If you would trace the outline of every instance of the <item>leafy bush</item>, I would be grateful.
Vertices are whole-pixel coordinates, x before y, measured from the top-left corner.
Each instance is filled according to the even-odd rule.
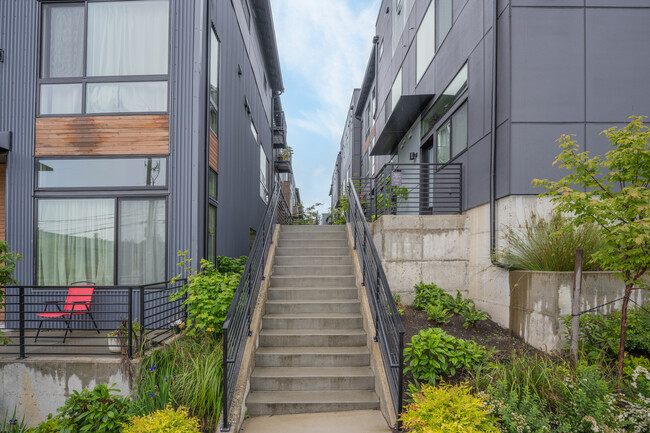
[[[58,409],[58,425],[60,433],[104,432],[102,433],[121,432],[121,424],[128,421],[133,414],[131,400],[116,394],[120,391],[113,386],[109,387],[105,384],[100,384],[91,390],[85,389],[80,392],[76,391],[67,399],[64,406]]]
[[[219,336],[240,279],[240,275],[235,273],[220,273],[211,262],[204,259],[201,263],[201,272],[190,274],[184,287],[169,298],[173,301],[187,294],[187,299],[182,303],[187,313],[187,334],[192,335],[198,332],[209,332]],[[185,265],[188,260],[184,260],[180,265]]]
[[[331,225],[345,225],[346,223],[345,215],[349,212],[349,199],[346,195],[342,195],[339,197],[339,201],[335,208],[332,210],[331,219]]]
[[[582,248],[584,252],[585,263],[583,269],[587,271],[596,271],[601,269],[591,258],[592,254],[600,250],[603,246],[596,225],[590,224],[574,227],[570,220],[556,212],[548,219],[540,218],[533,212],[526,220],[523,226],[518,228],[508,227],[505,232],[506,248],[498,253],[501,261],[516,269],[538,271],[573,271],[574,266],[576,249]]]
[[[1,420],[0,425],[0,432],[5,433],[23,433],[28,431],[28,429],[24,422],[24,417],[19,421],[16,414],[16,408],[14,407],[13,413],[10,417],[8,410],[5,414],[4,419]]]
[[[28,431],[31,433],[58,433],[61,431],[61,427],[59,423],[59,418],[49,413],[47,420],[41,423],[35,428]]]
[[[221,406],[223,373],[222,368],[222,342],[211,333],[193,336],[184,336],[156,351],[151,352],[141,361],[138,372],[138,381],[136,385],[136,413],[142,416],[165,408],[170,401],[174,407],[183,406],[189,408],[191,414],[199,418],[205,430],[213,428],[219,416]]]
[[[123,433],[200,433],[198,419],[190,416],[187,409],[182,407],[175,411],[169,404],[165,409],[159,410],[149,415],[138,417],[134,417],[129,423],[124,425]]]
[[[437,302],[433,302],[425,307],[425,311],[427,315],[428,319],[440,324],[448,323],[453,315],[453,313],[450,313],[448,309],[444,308],[443,305]]]
[[[217,256],[218,268],[218,272],[222,274],[243,274],[248,258],[247,256],[242,256],[238,258],[233,258],[225,256]]]
[[[469,342],[461,339],[457,339],[438,328],[432,328],[419,331],[417,335],[413,336],[410,345],[404,350],[406,367],[405,372],[411,371],[415,381],[435,384],[442,376],[453,377],[461,370],[471,370],[487,359],[487,351],[483,346],[479,346],[474,342]]]
[[[22,256],[11,251],[10,252],[8,244],[4,241],[0,239],[0,305],[4,304],[4,286],[13,284],[17,284],[17,282],[13,277],[13,275],[17,262],[22,261]],[[5,345],[9,344],[12,341],[3,335],[5,334],[0,329],[0,344]]]
[[[438,387],[426,385],[422,387],[421,392],[413,395],[413,403],[409,404],[401,417],[404,424],[413,433],[454,433],[461,432],[468,433],[499,432],[494,424],[497,419],[486,410],[482,399],[471,394],[469,388],[465,383],[457,386],[442,385]]]
[[[455,305],[455,301],[453,297],[445,292],[445,291],[434,283],[426,284],[422,282],[414,286],[415,290],[414,307],[423,311],[429,305],[435,302],[437,302],[447,309],[452,310]]]
[[[456,314],[460,314],[464,311],[475,307],[474,301],[470,299],[464,299],[460,291],[457,291],[456,297],[454,301],[454,305],[453,309]]]
[[[472,302],[471,306],[461,309],[460,314],[465,320],[462,326],[466,328],[474,327],[477,322],[487,320],[487,313],[476,309]]]

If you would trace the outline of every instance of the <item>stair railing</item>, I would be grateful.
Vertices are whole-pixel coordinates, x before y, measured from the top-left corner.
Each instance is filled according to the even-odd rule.
[[[404,328],[383,269],[381,260],[378,254],[353,182],[349,180],[348,186],[349,210],[345,216],[353,231],[354,245],[362,271],[363,281],[369,302],[376,333],[374,339],[379,345],[394,410],[400,427],[399,417],[403,408],[404,332]]]
[[[258,230],[247,262],[223,326],[223,356],[222,360],[223,376],[223,393],[222,400],[223,422],[221,429],[222,433],[230,431],[231,425],[231,417],[230,410],[247,340],[252,334],[250,327],[253,314],[256,305],[261,283],[265,278],[264,272],[268,253],[272,242],[275,224],[291,224],[292,218],[287,204],[282,192],[282,184],[278,182],[269,201],[263,218]]]

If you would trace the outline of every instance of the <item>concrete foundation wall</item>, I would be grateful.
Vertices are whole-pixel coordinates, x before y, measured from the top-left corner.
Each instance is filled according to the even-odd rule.
[[[573,272],[510,271],[509,284],[511,296],[510,317],[510,330],[512,334],[519,337],[532,346],[547,351],[559,349],[563,346],[566,328],[562,323],[562,318],[571,313],[571,301],[573,286]],[[585,311],[623,297],[625,286],[621,280],[616,279],[613,272],[584,272],[580,311]],[[606,314],[621,308],[622,300],[599,309],[597,313]],[[647,292],[635,290],[632,299],[642,304],[648,300]]]
[[[0,418],[7,412],[11,415],[15,407],[18,420],[24,418],[26,425],[33,427],[46,419],[49,413],[56,414],[57,408],[63,406],[67,398],[75,391],[93,387],[98,384],[105,383],[109,385],[116,384],[116,388],[120,390],[122,395],[130,395],[129,381],[127,376],[122,372],[120,359],[72,359],[29,358],[25,360],[0,360]]]

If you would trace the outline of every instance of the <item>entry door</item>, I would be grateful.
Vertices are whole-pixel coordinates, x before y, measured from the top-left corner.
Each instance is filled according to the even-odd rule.
[[[421,148],[422,162],[420,173],[420,214],[425,215],[429,215],[433,213],[433,164],[429,164],[433,162],[433,137],[430,137]]]

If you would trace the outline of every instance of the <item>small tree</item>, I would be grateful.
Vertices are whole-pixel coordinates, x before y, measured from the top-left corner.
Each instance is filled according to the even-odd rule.
[[[572,172],[557,182],[536,179],[532,182],[549,190],[544,195],[551,196],[559,211],[569,214],[573,225],[596,224],[604,243],[603,249],[593,254],[592,259],[604,269],[614,271],[625,283],[625,293],[623,301],[618,359],[618,376],[622,378],[627,321],[627,311],[632,289],[648,289],[648,283],[642,279],[650,264],[650,158],[650,130],[643,123],[643,116],[632,116],[629,124],[621,128],[612,127],[604,132],[614,149],[607,152],[604,159],[598,156],[590,158],[588,152],[579,152],[579,146],[571,136],[563,135],[558,141],[562,150],[553,164],[560,163],[560,167]]]
[[[22,259],[21,255],[10,251],[8,244],[4,241],[0,240],[0,307],[4,306],[4,286],[12,284],[17,284],[17,281],[12,277],[15,270],[16,263]],[[0,344],[6,345],[11,341],[5,337],[1,330],[0,333]]]

